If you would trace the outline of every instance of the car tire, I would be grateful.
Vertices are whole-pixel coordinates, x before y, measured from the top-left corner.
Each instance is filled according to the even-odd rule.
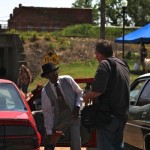
[[[128,144],[124,143],[124,150],[139,150],[139,149],[132,146]]]
[[[148,140],[145,142],[145,150],[150,150],[150,144]]]
[[[35,120],[36,125],[38,130],[41,135],[41,141],[42,139],[41,144],[42,145],[43,145],[45,140],[46,131],[45,130],[44,124],[44,120],[42,111],[38,110],[40,111],[32,111],[33,116]]]
[[[97,150],[97,148],[86,148],[86,150]],[[130,148],[128,147],[125,147],[124,150],[133,150],[133,149]],[[149,148],[148,150],[150,150]],[[134,149],[134,150],[136,150]],[[146,149],[147,150],[147,149]]]

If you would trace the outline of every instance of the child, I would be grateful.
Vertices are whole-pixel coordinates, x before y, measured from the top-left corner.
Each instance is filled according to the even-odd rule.
[[[140,67],[138,62],[135,62],[134,65],[134,69],[136,72],[140,71]]]

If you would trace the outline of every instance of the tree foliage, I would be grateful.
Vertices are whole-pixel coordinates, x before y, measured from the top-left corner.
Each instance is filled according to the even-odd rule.
[[[125,12],[126,14],[126,26],[132,25],[133,24],[136,26],[142,26],[150,22],[150,10],[149,12],[150,4],[150,0],[127,0],[128,2],[128,4]],[[122,13],[121,0],[105,0],[106,6],[105,12],[106,18],[106,22],[104,23],[108,23],[115,26],[119,26],[122,25]],[[72,5],[73,7],[86,8],[92,8],[93,10],[93,22],[98,24],[101,14],[100,9],[102,0],[97,0],[93,6],[92,3],[95,0],[76,0]]]
[[[150,6],[150,0],[128,0],[127,12],[128,14],[131,18],[131,19],[135,24],[135,26],[142,26],[150,22],[150,10],[149,12]]]
[[[78,7],[79,8],[92,8],[92,0],[76,0],[73,4],[72,2],[72,6],[76,8]]]
[[[150,10],[149,12],[150,4],[150,0],[128,0],[128,4],[126,10],[126,25],[131,25],[131,23],[135,24],[135,26],[142,26],[146,24],[150,21]],[[106,10],[106,16],[111,23],[111,25],[120,25],[122,21],[122,9],[120,1],[122,0],[106,0],[107,5]]]
[[[121,20],[122,16],[120,12],[121,11],[120,8],[121,10],[120,6],[120,2],[119,4],[118,0],[106,0],[106,16],[107,20],[106,18],[107,23],[111,23],[110,24],[115,26],[120,25]]]
[[[93,7],[92,2],[94,0],[76,0],[73,4],[72,2],[72,7],[75,8],[91,8],[92,10],[92,16],[93,22],[94,24],[98,24],[99,16],[99,12],[98,7],[99,9],[97,2],[96,5],[95,3]]]

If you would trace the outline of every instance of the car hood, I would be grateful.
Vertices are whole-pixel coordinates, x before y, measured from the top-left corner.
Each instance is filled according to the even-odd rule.
[[[17,124],[17,122],[21,124],[25,124],[29,123],[29,118],[30,120],[29,115],[27,111],[0,111],[0,125],[5,123],[9,124],[10,122],[12,124],[13,123]]]

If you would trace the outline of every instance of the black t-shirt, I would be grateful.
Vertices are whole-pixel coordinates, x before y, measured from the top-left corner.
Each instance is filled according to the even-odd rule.
[[[113,114],[121,115],[121,116],[125,115],[128,111],[129,107],[129,81],[130,79],[129,74],[129,70],[127,66],[122,60],[116,58],[112,58],[115,60],[116,64],[116,70],[114,73],[113,78],[111,82],[112,85],[111,94],[109,98],[109,102],[107,102],[110,108],[110,112]],[[105,93],[108,84],[110,72],[110,67],[111,69],[109,62],[106,60],[102,60],[99,65],[96,72],[94,79],[94,82],[92,86],[92,91],[95,92]]]

